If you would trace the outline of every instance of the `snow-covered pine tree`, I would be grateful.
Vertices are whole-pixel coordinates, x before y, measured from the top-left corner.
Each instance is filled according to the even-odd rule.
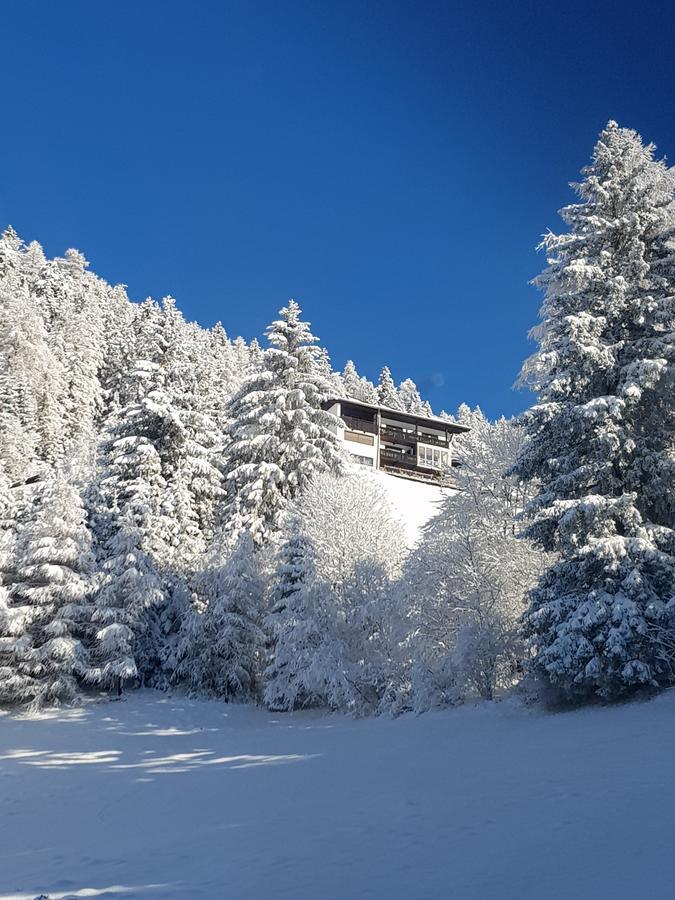
[[[340,397],[344,395],[344,386],[341,374],[333,370],[329,353],[325,347],[317,347],[313,362],[313,369],[321,380],[326,386],[332,396]]]
[[[398,390],[398,396],[403,409],[407,412],[418,415],[425,414],[425,408],[418,389],[415,383],[412,379],[408,378],[401,383]]]
[[[209,332],[198,328],[195,338],[195,347],[196,353],[194,361],[196,396],[199,408],[206,413],[219,431],[221,437],[227,423],[227,408],[230,400],[248,374],[248,362],[242,365],[239,353],[230,341],[221,323],[217,323]],[[247,357],[253,355],[253,350]]]
[[[209,411],[210,402],[196,376],[205,373],[197,366],[202,344],[199,331],[185,322],[172,297],[163,300],[162,338],[157,356],[163,376],[162,391],[171,410],[172,426],[164,429],[165,437],[156,444],[162,463],[162,472],[167,484],[167,491],[162,508],[171,525],[171,534],[167,539],[173,570],[190,572],[204,551],[205,543],[212,538],[216,503],[222,495],[222,474],[219,460],[223,442],[222,435]]]
[[[225,453],[226,488],[227,494],[223,520],[232,532],[249,531],[257,545],[263,544],[278,528],[280,516],[287,502],[303,489],[313,475],[326,470],[339,471],[342,464],[337,438],[337,419],[321,407],[330,389],[314,366],[317,340],[300,317],[301,309],[294,300],[280,311],[280,319],[271,324],[266,332],[270,347],[264,351],[261,370],[248,378],[233,398],[229,411],[231,422],[227,430],[228,442]]]
[[[105,351],[99,375],[102,394],[102,411],[101,420],[105,421],[115,410],[129,402],[130,398],[126,391],[127,386],[134,387],[128,376],[133,367],[135,356],[135,341],[134,322],[137,312],[137,306],[130,301],[123,286],[110,287],[104,284],[103,313],[104,311],[103,328],[105,340]]]
[[[3,573],[9,573],[12,569],[11,561],[14,550],[14,545],[16,536],[18,512],[16,499],[12,490],[9,478],[0,470],[0,586],[3,582]]]
[[[155,565],[143,548],[143,531],[137,522],[143,522],[138,506],[129,504],[121,513],[115,509],[111,510],[112,526],[108,530],[109,536],[99,553],[102,582],[96,596],[92,619],[97,629],[98,646],[92,658],[98,680],[103,687],[114,688],[119,692],[125,683],[141,678],[152,678],[161,664],[162,636],[156,612],[165,602],[165,594]]]
[[[197,589],[207,605],[203,614],[193,613],[189,629],[191,644],[180,666],[179,677],[190,687],[229,701],[256,701],[259,696],[259,680],[265,640],[261,625],[265,592],[265,583],[261,570],[261,560],[249,533],[244,531],[233,541],[227,541],[226,546],[215,550],[205,571],[198,577]]]
[[[94,523],[98,541],[98,556],[109,586],[104,585],[97,599],[99,605],[131,610],[135,637],[133,652],[141,681],[152,682],[161,667],[161,646],[151,646],[155,637],[161,645],[159,619],[168,605],[160,570],[169,555],[175,532],[174,524],[165,509],[168,490],[158,446],[165,446],[180,429],[169,398],[164,389],[164,371],[157,360],[163,352],[162,313],[157,305],[146,301],[141,308],[140,333],[136,343],[139,355],[129,376],[133,386],[126,389],[130,401],[118,410],[113,408],[101,437],[99,448],[99,474],[93,503],[95,510]],[[118,586],[124,599],[117,599],[118,585],[114,582],[129,570],[131,574],[125,580],[136,583],[144,596],[136,595],[132,605],[126,584]],[[106,625],[111,623],[104,617],[100,620]]]
[[[369,381],[365,378],[359,376],[353,361],[348,360],[342,373],[341,380],[345,396],[368,403],[375,404],[379,404],[379,397],[376,387]]]
[[[35,516],[19,532],[13,552],[4,555],[0,604],[0,702],[33,706],[74,701],[83,683],[97,680],[91,667],[90,652],[95,639],[91,627],[91,598],[95,588],[95,563],[91,548],[91,538],[86,526],[86,515],[77,492],[58,472],[34,487]]]
[[[287,711],[298,708],[325,704],[325,681],[322,673],[317,672],[316,655],[327,631],[326,618],[333,605],[328,586],[316,578],[315,552],[311,543],[302,532],[300,521],[292,515],[286,523],[285,534],[278,551],[271,597],[271,612],[266,623],[271,639],[272,648],[268,665],[265,671],[264,703],[271,710]]]
[[[363,402],[375,405],[380,403],[378,391],[375,385],[365,377],[361,377],[361,383],[360,398]]]
[[[232,341],[232,351],[237,371],[241,373],[243,377],[247,377],[255,372],[259,371],[261,365],[260,352],[260,346],[256,339],[254,346],[249,346],[243,337],[239,336]]]
[[[63,257],[48,261],[40,270],[36,287],[53,356],[60,366],[62,375],[58,388],[58,403],[61,414],[60,428],[65,438],[67,447],[93,440],[102,406],[102,392],[99,377],[105,350],[104,326],[106,313],[107,285],[87,270],[88,264],[83,255],[70,248]]]
[[[62,453],[62,442],[59,436],[58,400],[55,392],[51,373],[58,367],[48,346],[48,337],[34,297],[20,275],[11,269],[0,281],[0,468],[16,481],[29,470],[36,459],[54,460]]]
[[[538,394],[538,403],[523,417],[529,439],[514,470],[522,479],[536,479],[542,484],[530,507],[530,537],[562,558],[548,570],[533,593],[526,621],[534,670],[567,698],[616,697],[636,689],[672,683],[675,672],[671,607],[675,596],[675,539],[666,513],[660,518],[656,494],[672,490],[673,433],[667,429],[653,429],[654,406],[672,360],[667,309],[672,307],[673,284],[664,272],[675,176],[636,133],[610,122],[601,134],[582,182],[575,186],[581,201],[561,210],[569,231],[563,235],[547,234],[542,245],[548,256],[548,267],[536,282],[545,292],[540,324],[532,332],[539,349],[524,365],[521,379]]]
[[[349,359],[346,363],[342,373],[342,381],[346,397],[357,399],[362,399],[361,395],[361,379],[358,374],[354,362]]]
[[[386,365],[381,372],[377,389],[379,401],[383,406],[398,410],[403,410],[403,406],[400,399],[389,368]]]

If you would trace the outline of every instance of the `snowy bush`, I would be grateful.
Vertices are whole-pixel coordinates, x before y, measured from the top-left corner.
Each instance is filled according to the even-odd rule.
[[[405,539],[401,525],[391,511],[384,491],[373,475],[356,471],[341,478],[328,474],[317,476],[296,503],[287,521],[274,572],[273,604],[267,623],[273,638],[272,657],[266,673],[265,702],[278,710],[317,705],[359,713],[375,712],[398,671],[398,636],[391,598],[394,579],[399,575],[405,551]]]
[[[465,408],[460,411],[460,422],[471,425],[471,431],[462,438],[462,467],[456,475],[458,492],[446,498],[438,515],[425,528],[420,545],[407,564],[401,590],[409,621],[409,637],[411,704],[417,711],[458,702],[470,696],[492,699],[497,691],[515,683],[524,652],[519,630],[527,593],[544,567],[545,556],[517,534],[515,518],[525,502],[524,486],[515,478],[501,475],[506,467],[513,462],[523,439],[522,430],[504,419],[491,424],[478,409],[472,412]]]

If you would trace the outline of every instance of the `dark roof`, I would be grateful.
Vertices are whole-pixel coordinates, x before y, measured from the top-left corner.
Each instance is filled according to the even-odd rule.
[[[347,397],[329,397],[326,403],[331,404],[338,402],[344,402],[377,412],[378,411],[403,420],[417,424],[426,424],[439,426],[454,433],[464,433],[470,431],[470,427],[462,425],[434,416],[429,416],[411,413],[392,408],[379,404],[373,404]]]

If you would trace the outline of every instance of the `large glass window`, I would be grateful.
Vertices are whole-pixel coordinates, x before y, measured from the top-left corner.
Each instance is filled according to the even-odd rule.
[[[418,464],[421,466],[438,469],[446,468],[448,464],[449,455],[447,451],[440,450],[439,448],[418,445]]]

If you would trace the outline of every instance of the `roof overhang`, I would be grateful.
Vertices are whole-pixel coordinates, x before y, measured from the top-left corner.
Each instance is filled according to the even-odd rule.
[[[441,427],[450,432],[459,434],[468,432],[471,428],[438,417],[413,414],[378,404],[373,404],[347,397],[329,397],[326,402],[330,404],[342,402],[393,417],[408,423]]]

